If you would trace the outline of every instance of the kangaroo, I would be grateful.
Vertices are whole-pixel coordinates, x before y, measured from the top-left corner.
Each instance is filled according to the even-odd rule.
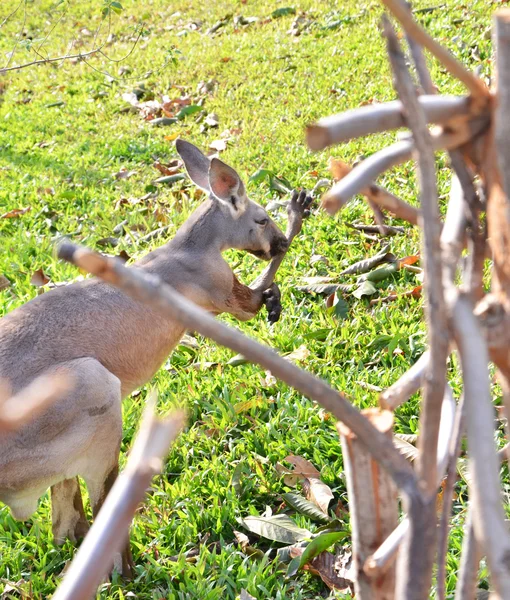
[[[0,320],[0,379],[6,380],[12,394],[17,394],[40,376],[60,375],[74,384],[65,394],[17,431],[0,436],[0,500],[9,506],[15,518],[25,520],[36,511],[39,499],[50,487],[52,508],[52,532],[56,543],[83,537],[89,526],[85,515],[77,476],[85,480],[94,517],[99,510],[117,475],[122,429],[121,401],[134,390],[150,380],[183,336],[184,327],[131,299],[118,290],[94,278],[54,289],[28,302]],[[281,313],[280,295],[274,276],[294,236],[300,232],[303,219],[309,212],[311,197],[304,192],[294,192],[288,205],[288,224],[285,236],[261,206],[248,199],[244,186],[236,171],[217,158],[209,160],[194,144],[178,139],[176,148],[192,181],[209,195],[179,229],[173,239],[135,263],[134,267],[157,275],[196,304],[216,315],[227,312],[243,321],[254,317],[263,305],[267,306],[269,322],[277,321]],[[260,259],[272,262],[250,288],[240,283],[222,256],[222,252],[231,248],[248,251]],[[121,557],[116,558],[115,567],[128,577],[131,573],[132,561],[128,544]]]

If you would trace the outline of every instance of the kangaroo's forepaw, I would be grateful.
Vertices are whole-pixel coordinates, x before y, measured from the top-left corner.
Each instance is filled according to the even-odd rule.
[[[307,218],[310,214],[310,210],[313,200],[312,196],[305,190],[294,190],[292,193],[291,199],[288,206],[288,212],[297,214],[303,218]]]
[[[273,283],[273,285],[269,288],[263,292],[263,296],[264,304],[268,312],[268,322],[271,324],[276,323],[279,319],[281,315],[282,310],[281,299],[281,294],[279,289],[277,285]]]

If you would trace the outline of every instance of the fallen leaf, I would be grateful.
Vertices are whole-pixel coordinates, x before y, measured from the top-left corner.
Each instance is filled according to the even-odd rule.
[[[360,299],[364,296],[370,296],[378,292],[374,285],[371,281],[363,281],[359,287],[353,292],[353,296],[354,296]]]
[[[219,120],[218,116],[214,113],[211,113],[206,116],[204,123],[208,125],[210,127],[217,127],[219,124]]]
[[[163,164],[158,161],[153,162],[153,167],[158,170],[161,174],[165,176],[169,176],[174,175],[180,172],[180,165],[172,165],[171,167],[168,165]]]
[[[21,216],[25,214],[31,210],[31,206],[28,206],[24,208],[19,208],[13,209],[1,215],[0,218],[16,218]]]
[[[383,303],[390,302],[402,297],[407,297],[420,298],[422,294],[422,285],[416,287],[409,291],[401,293],[392,293],[385,297],[381,298],[374,299],[370,301],[370,305],[373,306],[379,303]]]
[[[308,477],[303,482],[303,489],[308,500],[316,504],[325,515],[328,515],[328,508],[330,503],[334,496],[329,486],[316,477]]]
[[[32,276],[29,282],[33,285],[37,287],[41,287],[49,283],[50,282],[50,278],[44,273],[42,268],[37,270],[32,274]]]
[[[270,540],[288,544],[292,544],[307,538],[311,537],[311,532],[305,529],[299,527],[286,515],[274,515],[269,517],[257,516],[250,516],[238,520],[244,527],[253,533]]]
[[[271,17],[274,19],[279,18],[285,16],[292,15],[296,14],[296,9],[293,7],[282,7],[277,9],[276,9],[271,13]]]
[[[310,350],[303,344],[289,354],[284,357],[285,359],[290,360],[296,362],[302,362],[306,360],[310,355]]]
[[[373,256],[354,263],[340,273],[340,275],[359,274],[367,272],[383,262],[392,262],[396,260],[396,258],[393,254],[389,252],[389,245],[385,245],[380,252]]]
[[[292,473],[297,476],[301,478],[320,477],[320,473],[312,463],[302,457],[295,455],[290,455],[285,458],[285,461],[291,463],[295,467]]]
[[[418,458],[419,453],[418,449],[413,445],[407,441],[396,435],[393,440],[395,446],[400,452],[403,456],[412,462]]]
[[[225,63],[230,62],[232,60],[231,57],[222,57],[220,60],[220,62]]]
[[[282,496],[286,503],[293,508],[299,513],[309,517],[309,518],[323,523],[327,523],[331,521],[331,519],[328,514],[324,513],[315,503],[296,493],[289,492],[282,494]]]
[[[339,181],[345,177],[352,169],[349,165],[340,159],[336,158],[330,157],[328,161],[328,167],[335,182]]]
[[[347,532],[338,532],[326,532],[319,535],[307,544],[304,548],[290,548],[290,554],[295,558],[301,558],[295,565],[289,565],[289,568],[287,572],[287,577],[291,577],[300,569],[304,568],[306,564],[310,563],[314,558],[324,552],[334,544],[348,536]]]
[[[97,245],[101,247],[115,247],[119,244],[119,239],[114,237],[107,237],[99,239],[96,243]]]
[[[227,146],[227,141],[223,139],[219,139],[221,140],[216,140],[212,142],[209,144],[209,148],[210,148],[219,152],[226,150]]]
[[[0,291],[4,290],[10,287],[11,283],[9,279],[3,275],[0,274]]]
[[[136,174],[136,171],[130,171],[124,167],[123,167],[116,173],[113,174],[114,178],[118,180],[127,179]]]

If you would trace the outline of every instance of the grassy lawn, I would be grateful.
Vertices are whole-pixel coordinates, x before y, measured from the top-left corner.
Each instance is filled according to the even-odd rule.
[[[154,162],[167,163],[177,157],[173,140],[180,135],[207,150],[212,142],[228,139],[220,158],[233,165],[245,179],[251,198],[265,205],[281,197],[266,180],[248,181],[259,169],[267,169],[297,187],[313,188],[319,179],[330,178],[327,163],[331,155],[351,163],[395,138],[382,134],[313,155],[304,144],[304,126],[316,118],[368,103],[395,98],[378,24],[382,9],[376,0],[345,0],[339,3],[299,0],[290,4],[248,0],[208,3],[124,0],[121,14],[104,23],[96,38],[102,42],[115,33],[103,50],[114,60],[133,52],[119,64],[97,55],[83,62],[47,65],[6,73],[0,83],[0,216],[16,209],[30,209],[16,218],[0,218],[0,272],[9,282],[0,294],[1,316],[43,291],[33,283],[33,273],[41,269],[54,285],[77,277],[76,269],[55,260],[54,243],[62,236],[115,255],[123,251],[134,261],[171,237],[201,200],[189,181],[158,185]],[[283,503],[282,494],[290,490],[274,467],[292,453],[312,461],[336,496],[330,507],[347,501],[340,446],[333,420],[310,401],[268,377],[259,367],[232,361],[232,353],[198,336],[192,344],[180,345],[151,383],[124,403],[124,451],[129,448],[150,386],[157,387],[161,412],[180,404],[189,411],[189,425],[171,451],[162,476],[155,479],[147,502],[138,512],[131,530],[137,577],[127,584],[117,579],[101,588],[100,598],[235,599],[243,588],[257,598],[309,599],[327,596],[327,587],[315,576],[303,573],[289,579],[275,558],[277,545],[250,535],[251,543],[266,554],[261,560],[247,557],[235,541],[234,530],[243,530],[237,519],[266,512],[289,514],[298,525],[315,532],[319,526]],[[373,222],[367,204],[358,197],[335,219],[315,210],[278,274],[284,309],[280,322],[270,328],[263,312],[251,322],[235,326],[286,354],[301,348],[300,364],[344,392],[361,408],[377,405],[377,389],[391,385],[422,353],[426,343],[421,299],[408,298],[373,306],[346,293],[347,313],[342,319],[327,310],[323,297],[298,290],[305,277],[327,276],[346,284],[354,280],[337,275],[351,263],[379,252],[382,242],[366,238],[346,225],[354,221]],[[45,497],[30,522],[15,522],[6,506],[0,505],[0,586],[19,582],[27,597],[44,598],[52,594],[75,550],[69,542],[60,549],[52,544],[49,499]],[[101,17],[102,2],[29,0],[0,30],[0,68],[15,47],[12,65],[34,59],[28,37],[36,49],[55,25],[43,49],[51,56],[63,55],[74,38],[78,52],[92,48]],[[442,7],[417,15],[432,34],[471,67],[490,74],[490,16],[500,3],[478,0],[467,3],[418,1],[415,8]],[[190,98],[200,109],[171,125],[156,127],[128,108],[127,95],[135,89],[146,100]],[[456,489],[455,514],[448,561],[448,591],[455,589],[467,488],[461,479]],[[408,163],[383,176],[381,184],[414,205],[418,202],[414,165]],[[390,249],[398,258],[419,252],[419,232],[403,223],[389,219],[387,223],[406,226],[406,234],[389,238]],[[396,432],[416,433],[420,400],[416,396],[396,412]],[[378,285],[380,296],[410,290],[421,283],[413,272],[401,272]],[[248,283],[262,267],[254,258],[230,251],[229,260],[241,280]],[[462,88],[431,63],[434,80],[443,93],[462,93]],[[441,201],[449,194],[449,172],[444,155],[437,162]],[[18,6],[18,0],[2,0],[0,22]],[[458,364],[452,360],[449,374],[455,391],[459,395]],[[151,240],[147,233],[166,225],[163,237]],[[277,8],[294,7],[297,14],[271,15]],[[274,218],[285,228],[285,210],[279,209]],[[348,533],[348,515],[339,508],[338,515]],[[226,16],[226,22],[215,34],[207,31]],[[295,20],[302,34],[291,35]]]

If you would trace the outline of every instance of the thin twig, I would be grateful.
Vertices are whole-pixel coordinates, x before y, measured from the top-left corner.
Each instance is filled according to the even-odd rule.
[[[279,356],[275,351],[247,337],[240,332],[216,320],[208,313],[191,302],[157,277],[134,268],[128,268],[116,259],[103,256],[65,241],[58,249],[59,257],[68,261],[90,273],[119,288],[135,299],[153,307],[190,330],[196,331],[241,354],[249,360],[270,370],[272,374],[320,404],[351,429],[366,444],[367,448],[388,471],[403,493],[419,497],[413,470],[405,459],[385,436],[375,429],[367,419],[341,394],[333,389],[326,383]]]
[[[510,537],[506,524],[500,489],[499,462],[494,445],[494,418],[490,387],[487,346],[473,312],[473,306],[468,297],[453,292],[450,302],[454,334],[459,352],[464,383],[468,445],[470,460],[470,498],[473,503],[475,537],[485,552],[491,576],[491,585],[499,598],[510,598],[510,566],[507,561],[510,554]]]
[[[423,511],[410,510],[410,531],[405,554],[399,563],[401,578],[399,582],[399,591],[402,597],[420,599],[428,598],[435,551],[436,517],[435,506],[431,506],[437,490],[437,468],[436,461],[442,402],[446,383],[446,362],[449,345],[446,308],[443,289],[441,255],[439,242],[441,229],[436,183],[434,152],[431,138],[423,111],[417,99],[414,85],[406,66],[406,62],[393,28],[386,17],[383,22],[389,57],[393,72],[395,88],[405,108],[417,153],[421,205],[423,218],[423,233],[424,259],[427,299],[426,313],[429,343],[430,359],[424,386],[420,424],[418,471],[427,499],[424,503]]]
[[[431,52],[450,73],[453,76],[460,80],[470,91],[475,96],[489,97],[489,91],[483,81],[465,68],[451,53],[432,38],[415,22],[410,13],[406,4],[405,0],[381,0],[385,5],[394,15],[399,21],[406,32],[409,35],[419,44]]]
[[[463,540],[460,566],[457,581],[455,595],[455,600],[471,600],[476,597],[477,582],[478,576],[478,566],[480,559],[480,549],[474,534],[473,519],[473,505],[472,501],[469,505],[463,529]]]
[[[138,505],[143,499],[152,479],[162,468],[162,460],[167,453],[170,445],[177,436],[184,425],[185,415],[183,411],[175,411],[163,420],[155,417],[152,402],[145,409],[139,433],[135,440],[126,466],[115,482],[94,522],[65,575],[62,583],[53,596],[53,600],[89,600],[94,597],[98,586],[109,573],[115,554],[119,553],[128,538],[131,521]]]
[[[443,488],[442,501],[442,508],[438,536],[438,554],[436,562],[438,566],[436,578],[437,584],[437,600],[444,600],[446,592],[446,558],[448,546],[448,539],[450,528],[450,519],[454,489],[457,478],[457,461],[460,453],[464,427],[464,397],[462,396],[458,406],[453,430],[450,441],[450,447],[448,463],[446,471],[446,482]]]
[[[401,102],[397,100],[386,103],[374,104],[346,111],[342,113],[322,118],[316,123],[308,126],[306,130],[306,137],[309,148],[315,151],[322,150],[330,145],[337,144],[368,135],[396,129],[407,126],[406,120]],[[454,117],[470,115],[471,100],[467,97],[445,96],[429,96],[420,96],[419,101],[425,113],[427,122],[439,125],[445,124]]]
[[[435,94],[436,89],[431,78],[429,70],[427,66],[425,57],[421,47],[407,31],[406,33],[406,37],[416,70],[420,84],[424,93],[427,94]],[[409,13],[409,15],[412,19],[412,8],[411,4],[408,0],[406,3]]]

